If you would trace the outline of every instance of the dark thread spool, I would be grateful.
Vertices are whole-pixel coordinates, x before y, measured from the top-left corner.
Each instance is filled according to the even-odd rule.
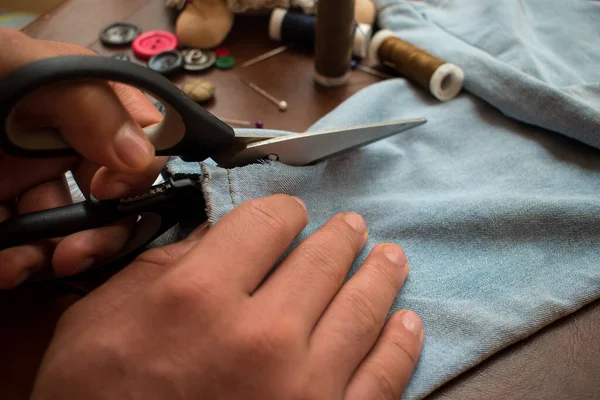
[[[440,59],[411,44],[404,41],[394,36],[392,31],[382,30],[374,36],[369,49],[369,58],[371,63],[376,62],[392,67],[402,75],[426,89],[439,100],[444,101],[454,98],[461,90],[464,80],[464,72],[457,66]]]
[[[269,34],[272,39],[287,43],[292,43],[296,45],[310,49],[314,49],[316,21],[314,16],[296,12],[292,12],[285,9],[277,8],[271,14],[269,29]]]
[[[285,43],[297,45],[314,51],[316,36],[316,16],[310,15],[281,8],[277,8],[272,11],[269,24],[269,35],[271,39]],[[372,27],[365,24],[358,24],[353,30],[352,44],[354,57],[362,58],[366,57],[370,40],[372,35]]]
[[[329,87],[340,86],[347,83],[350,72],[350,63],[352,56],[354,29],[354,0],[319,0],[317,4],[316,29],[315,56],[315,81],[322,86]]]

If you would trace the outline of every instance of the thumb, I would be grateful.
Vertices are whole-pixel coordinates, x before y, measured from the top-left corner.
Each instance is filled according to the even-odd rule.
[[[64,84],[40,88],[22,100],[15,109],[14,117],[21,123],[27,126],[50,126],[58,129],[65,140],[86,158],[117,172],[130,173],[137,173],[149,167],[154,155],[154,149],[139,125],[128,112],[109,83],[104,81],[95,81]],[[18,31],[0,28],[0,53],[4,57],[0,65],[0,77],[17,68],[30,62],[45,58],[68,54],[94,54],[91,50],[77,46],[31,39]]]
[[[58,129],[62,137],[82,156],[114,171],[126,173],[137,173],[146,170],[152,162],[155,152],[154,148],[139,124],[130,115],[110,85],[105,82],[83,82],[63,84],[39,89],[19,104],[15,111],[15,118],[22,124],[38,126],[50,126]]]

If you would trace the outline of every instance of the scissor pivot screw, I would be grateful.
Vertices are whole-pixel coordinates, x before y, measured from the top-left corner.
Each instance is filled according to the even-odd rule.
[[[279,157],[275,154],[271,154],[267,156],[267,159],[270,161],[278,161]]]

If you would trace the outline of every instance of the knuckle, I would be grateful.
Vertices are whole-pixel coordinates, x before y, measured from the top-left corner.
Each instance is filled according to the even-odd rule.
[[[398,291],[401,285],[401,280],[397,277],[398,273],[398,267],[387,260],[382,256],[368,260],[363,267],[369,270],[370,275],[372,275],[372,279],[377,283],[375,285],[381,288],[382,284],[386,285],[386,288],[393,289],[394,291]]]
[[[419,352],[415,350],[416,351],[412,351],[411,346],[414,346],[414,342],[404,340],[405,337],[399,335],[395,335],[393,334],[388,336],[385,340],[385,345],[392,349],[390,352],[395,354],[397,359],[403,359],[413,367],[417,364],[419,356]]]
[[[180,254],[174,252],[167,246],[165,247],[159,247],[148,250],[138,256],[137,260],[145,263],[166,266],[174,263],[180,258]]]
[[[383,400],[395,400],[399,398],[401,394],[397,384],[398,380],[391,376],[389,370],[384,366],[377,363],[372,363],[371,374],[372,379],[374,380],[379,392],[375,398]]]
[[[359,251],[362,246],[363,242],[362,235],[355,230],[347,223],[340,218],[332,225],[331,229],[334,236],[334,240],[342,242],[346,246],[350,248],[355,251]]]
[[[333,247],[329,245],[327,241],[320,241],[316,244],[306,244],[302,249],[302,255],[304,260],[319,271],[320,275],[326,279],[328,279],[332,282],[338,282],[345,276],[346,272],[343,267],[345,266],[340,254],[334,251]]]
[[[174,279],[171,277],[167,279],[162,278],[148,290],[149,299],[153,310],[163,315],[170,315],[174,317],[183,316],[183,321],[193,316],[196,317],[210,309],[212,305],[219,301],[219,295],[208,285],[203,285],[189,280],[179,279]]]
[[[253,359],[279,359],[287,357],[294,353],[294,349],[299,349],[301,344],[300,325],[295,319],[283,317],[278,319],[276,323],[255,323],[238,332],[238,340],[235,340],[241,348],[241,354],[252,354]]]
[[[372,291],[356,288],[348,290],[346,300],[347,298],[347,307],[351,309],[353,313],[363,326],[369,330],[380,329],[381,319],[379,310],[377,310],[377,303],[373,297]]]
[[[241,207],[243,207],[243,211],[250,215],[251,219],[257,223],[268,227],[277,236],[286,234],[288,230],[288,224],[285,217],[281,215],[269,205],[269,203],[264,199],[255,199],[244,203]]]

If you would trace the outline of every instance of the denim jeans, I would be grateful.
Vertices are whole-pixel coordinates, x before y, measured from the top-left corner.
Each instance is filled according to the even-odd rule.
[[[170,174],[202,174],[209,219],[212,224],[245,200],[280,193],[295,195],[306,201],[311,221],[294,246],[337,212],[356,211],[364,216],[370,230],[369,242],[349,273],[354,273],[370,249],[378,242],[392,242],[404,247],[412,270],[391,311],[407,308],[416,311],[424,321],[425,341],[422,357],[403,398],[418,399],[498,351],[600,297],[600,150],[600,3],[575,0],[534,0],[512,1],[482,0],[440,0],[425,3],[379,0],[379,25],[396,32],[399,37],[465,69],[465,90],[457,98],[443,103],[404,79],[390,79],[362,90],[314,125],[311,129],[333,128],[402,118],[427,117],[425,125],[311,166],[293,167],[273,161],[226,170],[209,161],[201,164],[172,160],[168,167]]]

